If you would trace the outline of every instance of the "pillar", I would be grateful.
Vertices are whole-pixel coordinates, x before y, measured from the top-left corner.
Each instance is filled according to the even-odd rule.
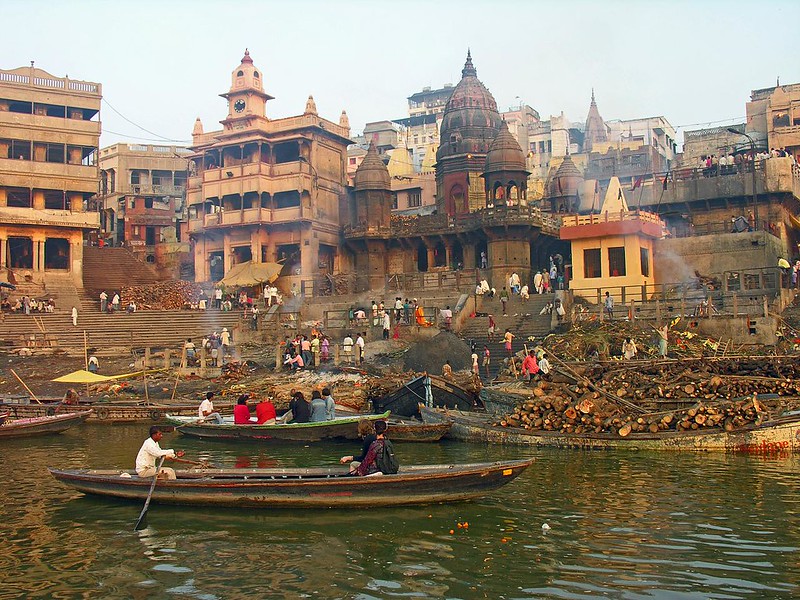
[[[450,268],[452,267],[452,244],[444,243],[445,251],[445,267]]]
[[[7,237],[0,237],[0,269],[3,269],[7,267],[7,255],[8,251],[7,242]]]
[[[39,190],[33,190],[33,208],[37,210],[44,210],[45,204],[44,192]]]
[[[426,246],[428,261],[428,272],[435,266],[435,248],[427,245]]]
[[[78,193],[71,192],[67,194],[68,205],[70,210],[74,212],[83,212],[83,198],[82,194]]]
[[[0,187],[0,207],[6,207],[7,205],[7,190],[4,188]],[[2,149],[2,147],[0,147],[0,152]]]
[[[45,270],[45,240],[40,240],[38,249],[39,255],[39,269],[37,270],[44,272]]]

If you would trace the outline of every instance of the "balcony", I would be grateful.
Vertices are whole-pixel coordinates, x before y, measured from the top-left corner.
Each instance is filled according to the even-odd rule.
[[[22,208],[12,207],[0,207],[0,223],[7,225],[26,225],[56,227],[88,229],[98,229],[100,224],[100,217],[98,212],[74,212],[66,210]]]
[[[181,197],[186,189],[182,186],[166,185],[140,184],[130,184],[130,193],[135,194],[147,195],[170,196]]]
[[[66,191],[97,193],[99,184],[99,172],[97,166],[91,165],[56,163],[2,158],[0,162],[0,178],[4,186],[63,190],[66,186]]]
[[[256,208],[240,210],[228,210],[217,213],[204,215],[202,219],[198,218],[189,220],[189,228],[191,232],[199,232],[207,228],[215,228],[264,224],[279,224],[299,222],[304,219],[302,207],[292,207],[280,209]]]

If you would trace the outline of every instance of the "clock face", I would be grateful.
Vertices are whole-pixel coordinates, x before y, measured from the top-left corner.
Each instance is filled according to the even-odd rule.
[[[237,113],[241,113],[245,108],[245,102],[242,100],[237,100],[234,105],[234,109]]]

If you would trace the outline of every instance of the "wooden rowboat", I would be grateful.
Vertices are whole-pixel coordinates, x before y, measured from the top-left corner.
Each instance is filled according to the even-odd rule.
[[[569,434],[547,431],[531,431],[521,428],[496,426],[492,424],[496,419],[489,415],[476,413],[470,414],[432,409],[421,407],[422,419],[430,424],[450,420],[454,422],[446,437],[467,442],[564,448],[595,449],[741,452],[759,454],[771,454],[800,452],[800,414],[793,414],[756,425],[746,426],[731,432],[718,429],[692,430],[683,432],[667,431],[656,433],[633,433],[624,438],[613,434]]]
[[[452,421],[447,421],[440,423],[425,423],[417,421],[390,420],[388,428],[387,435],[392,441],[411,442],[438,442],[446,435],[452,425]]]
[[[0,427],[0,438],[13,438],[58,433],[62,432],[85,421],[89,418],[91,411],[82,411],[84,412],[61,415],[40,417],[28,419],[22,419],[7,421]]]
[[[183,425],[176,428],[179,433],[188,436],[206,439],[262,441],[277,442],[314,442],[334,439],[359,440],[357,428],[360,419],[381,420],[388,418],[389,412],[377,415],[362,415],[339,418],[329,421],[264,425],[235,425],[225,424],[195,423]]]
[[[446,379],[434,376],[420,376],[410,381],[391,394],[381,398],[375,398],[371,401],[376,411],[391,411],[395,416],[410,417],[419,415],[418,405],[422,403],[430,406],[471,410],[476,404],[476,398],[474,394]]]
[[[361,477],[347,475],[347,467],[324,468],[266,469],[220,469],[176,471],[177,479],[172,481],[157,481],[152,496],[152,502],[165,504],[273,508],[301,508],[306,507],[359,508],[452,502],[473,499],[505,485],[522,473],[533,461],[529,459],[489,463],[402,466],[398,474]],[[84,493],[141,501],[147,497],[153,478],[140,478],[130,471],[108,470],[59,470],[50,468],[50,472],[59,481]]]
[[[167,413],[174,415],[197,416],[198,404],[150,404],[131,402],[120,403],[110,402],[82,402],[76,405],[70,405],[64,404],[58,400],[36,404],[8,402],[0,403],[0,411],[7,412],[14,418],[34,418],[66,414],[75,414],[92,410],[89,419],[92,423],[147,422],[156,422],[162,420]],[[232,410],[233,404],[227,403],[218,407],[222,410]]]

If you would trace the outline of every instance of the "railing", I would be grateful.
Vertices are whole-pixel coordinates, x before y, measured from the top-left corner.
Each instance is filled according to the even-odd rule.
[[[131,184],[131,191],[135,194],[149,194],[175,196],[182,196],[185,190],[184,186],[165,185],[155,184],[157,185],[145,184]]]
[[[0,71],[0,82],[4,82],[31,85],[50,88],[65,89],[76,91],[88,92],[98,94],[100,93],[100,85],[95,83],[82,81],[72,81],[67,78],[54,78],[34,77],[32,78],[28,75],[23,75],[16,73],[4,72]]]
[[[637,221],[661,225],[661,219],[658,215],[648,212],[633,210],[634,211],[607,212],[600,214],[593,213],[588,215],[566,215],[561,217],[561,226],[566,227],[584,225],[592,225],[600,223],[619,222],[628,222]]]
[[[330,310],[324,312],[323,324],[326,330],[335,329],[351,329],[360,331],[364,329],[383,329],[383,321],[381,316],[374,317],[370,306],[355,303],[350,310]],[[398,325],[402,327],[411,326],[418,326],[415,315],[415,310],[412,305],[409,309],[409,320],[404,320],[405,312],[401,310],[401,318],[399,322],[396,318],[394,308],[386,308],[385,310],[390,316],[392,327]],[[444,307],[430,306],[422,306],[426,324],[425,327],[440,327],[440,310]],[[356,319],[355,314],[358,307],[365,311],[365,319]]]

